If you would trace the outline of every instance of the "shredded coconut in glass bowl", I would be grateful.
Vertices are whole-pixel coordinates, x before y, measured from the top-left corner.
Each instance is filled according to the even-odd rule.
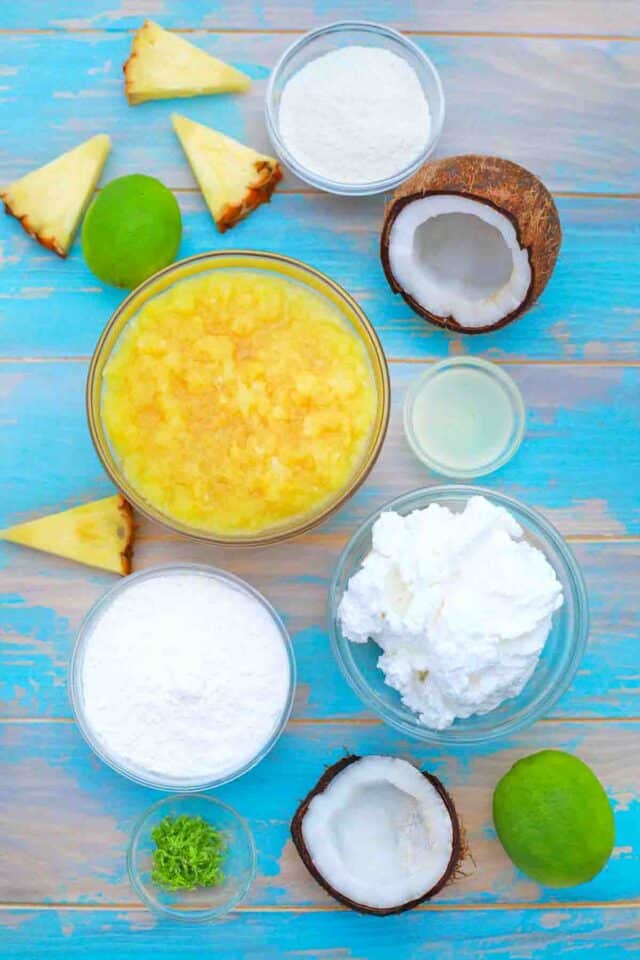
[[[332,51],[307,63],[286,84],[282,93],[278,116],[279,132],[285,147],[300,164],[316,175],[337,183],[356,184],[385,180],[411,164],[427,146],[431,123],[429,106],[417,73],[403,58],[382,48],[353,45]]]

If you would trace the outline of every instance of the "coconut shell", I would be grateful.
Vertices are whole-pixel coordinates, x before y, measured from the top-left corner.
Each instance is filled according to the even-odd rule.
[[[553,198],[542,182],[526,169],[510,161],[496,157],[476,155],[463,155],[434,161],[426,164],[396,190],[386,209],[380,243],[381,260],[388,281],[394,292],[400,293],[413,310],[427,320],[441,327],[471,334],[486,332],[504,327],[525,312],[540,296],[552,274],[559,252],[562,234],[558,213]],[[403,290],[395,281],[389,263],[389,240],[391,229],[400,211],[412,201],[437,194],[456,194],[491,206],[510,219],[514,226],[520,247],[527,250],[531,269],[531,283],[526,296],[515,310],[494,324],[482,327],[464,328],[451,316],[445,317],[432,314]]]
[[[453,838],[451,856],[446,870],[439,882],[422,896],[406,903],[389,908],[376,908],[358,903],[346,897],[330,885],[316,867],[305,844],[302,828],[304,818],[311,802],[315,796],[322,793],[339,773],[353,763],[361,759],[359,755],[348,755],[326,769],[316,784],[297,808],[291,823],[291,834],[293,842],[307,870],[332,898],[357,912],[382,916],[402,913],[433,897],[453,880],[465,855],[465,845],[463,832],[452,800],[441,782],[434,776],[425,771],[420,771],[438,792],[442,799],[451,818]]]

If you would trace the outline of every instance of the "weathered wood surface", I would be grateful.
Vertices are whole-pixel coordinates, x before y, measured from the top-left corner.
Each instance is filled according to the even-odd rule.
[[[306,537],[293,548],[274,548],[253,558],[242,552],[223,553],[169,537],[144,524],[136,565],[184,561],[213,563],[248,579],[268,596],[283,615],[294,641],[299,684],[294,717],[310,719],[360,718],[369,716],[341,676],[330,651],[325,625],[328,582],[337,557],[350,532],[343,521],[336,530]],[[113,577],[47,558],[38,558],[6,545],[0,553],[0,602],[3,606],[3,631],[0,652],[3,668],[0,686],[0,717],[70,718],[70,710],[66,690],[66,670],[74,636],[87,609],[113,582]],[[578,542],[571,545],[586,577],[592,620],[588,650],[577,677],[553,711],[553,716],[603,718],[640,716],[640,675],[637,652],[639,623],[637,599],[640,546],[634,542]]]
[[[475,337],[448,335],[419,319],[389,288],[378,259],[379,232],[384,208],[384,199],[347,200],[323,195],[275,195],[269,207],[262,207],[248,220],[220,237],[198,193],[179,194],[185,224],[181,256],[211,250],[247,247],[294,255],[332,276],[357,298],[373,321],[389,357],[440,357],[450,352],[470,352],[501,360],[585,360],[627,362],[640,359],[638,332],[640,325],[640,235],[637,226],[640,215],[640,199],[557,198],[563,228],[564,240],[557,268],[539,303],[521,320],[496,333]],[[123,297],[121,291],[103,286],[89,273],[77,242],[65,263],[31,242],[13,218],[6,218],[0,240],[0,265],[5,267],[0,300],[0,357],[89,355],[107,318]]]
[[[521,388],[528,408],[529,435],[514,460],[488,483],[539,507],[567,536],[593,540],[573,544],[587,575],[593,619],[591,645],[579,677],[558,708],[567,716],[640,715],[640,679],[637,668],[637,581],[638,543],[623,539],[638,531],[637,495],[627,478],[640,470],[640,433],[635,400],[640,389],[640,370],[636,367],[540,365],[508,366]],[[401,427],[401,405],[407,383],[424,368],[421,364],[392,363],[393,409],[387,443],[370,479],[345,509],[320,529],[289,544],[256,552],[222,550],[177,538],[149,524],[143,524],[133,566],[140,567],[173,559],[206,562],[227,567],[257,584],[282,611],[295,635],[300,674],[299,715],[333,717],[362,712],[331,660],[324,629],[327,585],[339,553],[355,524],[386,501],[408,489],[436,482],[408,450]],[[0,444],[6,492],[0,511],[0,523],[8,524],[110,492],[111,488],[97,461],[86,430],[82,393],[86,370],[84,362],[7,363],[0,371]],[[63,678],[72,639],[85,610],[114,578],[6,544],[0,546],[0,599],[4,604],[5,635],[0,649],[5,666],[0,701],[3,716],[70,716]],[[45,461],[47,482],[34,488],[29,479],[43,471]],[[601,457],[613,430],[620,447]],[[583,462],[593,463],[589,470],[580,469]],[[571,438],[582,437],[577,450]],[[615,542],[597,542],[604,535]]]
[[[502,470],[485,482],[541,509],[567,535],[620,537],[639,534],[638,488],[628,480],[640,469],[640,441],[638,399],[640,388],[639,366],[539,364],[505,365],[520,386],[527,409],[528,434],[516,456]],[[112,488],[95,455],[86,426],[84,400],[86,362],[48,361],[0,364],[0,463],[5,480],[0,516],[7,524],[93,497],[108,494]],[[390,364],[392,384],[392,415],[386,444],[371,477],[341,513],[322,527],[322,531],[333,531],[342,521],[349,529],[392,496],[436,480],[412,454],[403,436],[401,409],[407,384],[425,369],[424,364],[395,362]],[[293,552],[304,539],[292,542]]]
[[[474,152],[504,155],[529,167],[554,190],[636,193],[640,191],[638,130],[640,126],[640,59],[637,43],[618,40],[593,40],[438,36],[415,38],[441,71],[448,111],[438,154]],[[114,148],[106,174],[110,177],[139,170],[159,177],[172,187],[192,187],[194,182],[171,127],[169,116],[175,109],[267,151],[271,150],[263,121],[263,97],[270,69],[292,40],[292,35],[238,32],[196,37],[203,49],[230,61],[250,74],[254,81],[250,93],[168,102],[151,102],[129,109],[124,98],[121,65],[130,53],[130,34],[8,34],[0,36],[0,79],[3,113],[0,147],[0,182],[9,180],[95,133],[106,132],[113,136]]]
[[[359,0],[325,0],[319,4],[297,0],[188,0],[122,0],[118,3],[105,3],[100,0],[23,0],[10,4],[2,16],[6,29],[103,30],[136,29],[142,16],[152,17],[165,26],[177,29],[238,30],[307,30],[339,19],[365,19],[380,22],[411,33],[420,31],[522,33],[631,36],[640,34],[640,13],[636,0],[618,0],[608,3],[596,0],[489,0],[369,0],[365,5]]]
[[[639,315],[640,72],[638,0],[513,0],[396,0],[331,0],[310,4],[257,0],[122,0],[31,0],[0,5],[0,182],[7,181],[100,129],[112,134],[115,148],[104,178],[138,170],[154,174],[178,190],[186,228],[181,254],[243,246],[295,254],[342,282],[362,303],[376,326],[391,362],[394,408],[387,445],[368,483],[330,523],[290,544],[255,552],[217,550],[188,543],[146,523],[141,526],[136,566],[189,558],[225,566],[261,588],[283,613],[294,639],[300,681],[293,722],[271,756],[246,777],[219,792],[249,818],[259,846],[259,875],[246,906],[212,928],[159,924],[137,903],[125,877],[124,853],[131,824],[157,795],[124,781],[95,760],[71,721],[64,680],[74,634],[87,608],[114,580],[105,574],[7,545],[0,546],[0,956],[8,960],[199,957],[211,951],[224,958],[456,958],[528,957],[549,960],[577,954],[605,960],[636,952],[640,943],[640,659],[638,652],[640,417]],[[325,627],[326,590],[336,558],[357,523],[391,496],[437,480],[415,461],[403,440],[399,414],[406,385],[432,357],[474,352],[505,363],[520,385],[528,408],[528,436],[514,461],[486,482],[541,509],[570,540],[587,580],[592,621],[589,649],[574,683],[549,717],[515,739],[480,750],[446,752],[423,748],[375,722],[347,687],[331,657]],[[172,108],[267,148],[261,101],[269,69],[295,33],[346,15],[376,19],[410,31],[441,69],[449,109],[440,152],[493,151],[527,164],[557,192],[565,239],[558,268],[540,303],[520,322],[495,335],[473,338],[450,337],[419,322],[386,286],[377,258],[377,234],[385,200],[347,201],[314,194],[289,177],[271,204],[222,238],[215,232],[169,127]],[[77,244],[65,264],[32,243],[9,217],[0,233],[0,525],[111,491],[86,434],[83,391],[87,357],[121,293],[104,288],[87,272]],[[435,769],[451,788],[467,828],[476,863],[430,907],[381,922],[336,909],[304,873],[287,839],[287,820],[322,768],[346,751],[399,753]],[[588,885],[565,891],[544,890],[515,871],[496,841],[489,821],[494,782],[516,758],[546,745],[571,750],[587,760],[601,777],[616,810],[616,851],[605,872]],[[195,34],[196,43],[246,69],[256,81],[251,95],[151,104],[130,110],[122,97],[120,66],[143,15]]]
[[[472,855],[463,865],[464,876],[444,890],[436,903],[469,906],[485,904],[626,902],[640,897],[640,771],[636,760],[640,750],[640,722],[566,724],[546,721],[516,738],[476,750],[453,750],[448,755],[400,737],[382,724],[304,723],[293,721],[270,755],[245,777],[215,792],[250,820],[258,849],[258,875],[246,904],[253,906],[330,906],[332,901],[307,874],[289,838],[288,823],[301,799],[315,783],[322,768],[345,754],[391,753],[410,758],[436,773],[449,787],[464,823]],[[0,823],[10,870],[0,878],[0,902],[32,903],[136,904],[126,877],[125,856],[128,837],[136,819],[149,803],[149,791],[123,780],[94,757],[73,723],[15,723],[0,724],[3,775],[11,782],[10,807],[0,801]],[[577,752],[603,778],[616,813],[616,849],[606,872],[578,889],[549,890],[517,873],[496,840],[491,823],[492,787],[515,760],[533,750],[555,746]]]
[[[511,960],[518,957],[540,960],[570,960],[587,956],[603,960],[620,960],[621,955],[634,956],[640,936],[640,917],[636,907],[612,909],[603,905],[587,910],[562,909],[445,911],[431,908],[379,921],[344,911],[317,912],[268,912],[238,911],[212,927],[187,924],[159,931],[147,913],[127,907],[93,912],[79,909],[35,910],[10,910],[7,915],[7,946],[2,956],[8,960],[23,960],[27,957],[46,957],[52,960],[112,960],[114,955],[136,960],[153,956],[162,960],[198,960],[209,955],[272,960],[303,957],[312,960],[388,960],[392,957],[447,960]],[[346,945],[367,944],[366,951]]]

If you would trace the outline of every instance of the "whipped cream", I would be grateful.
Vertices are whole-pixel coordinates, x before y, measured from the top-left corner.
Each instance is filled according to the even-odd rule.
[[[372,548],[358,572],[351,577],[337,612],[344,636],[357,644],[373,639],[383,651],[378,663],[387,684],[397,690],[406,706],[415,711],[421,723],[436,730],[448,727],[458,718],[487,713],[521,692],[534,670],[552,626],[552,615],[563,603],[562,587],[543,552],[522,539],[523,529],[506,509],[494,505],[482,496],[471,497],[462,513],[455,513],[437,503],[403,516],[393,512],[382,513],[372,528]]]

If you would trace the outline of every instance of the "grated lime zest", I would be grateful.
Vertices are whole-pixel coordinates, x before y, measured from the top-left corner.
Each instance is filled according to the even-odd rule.
[[[224,882],[225,876],[222,866],[228,845],[223,833],[215,828],[202,817],[185,815],[175,817],[168,815],[152,831],[152,838],[156,845],[152,855],[152,867],[151,878],[154,883],[168,890],[192,890],[204,887],[218,886]]]

